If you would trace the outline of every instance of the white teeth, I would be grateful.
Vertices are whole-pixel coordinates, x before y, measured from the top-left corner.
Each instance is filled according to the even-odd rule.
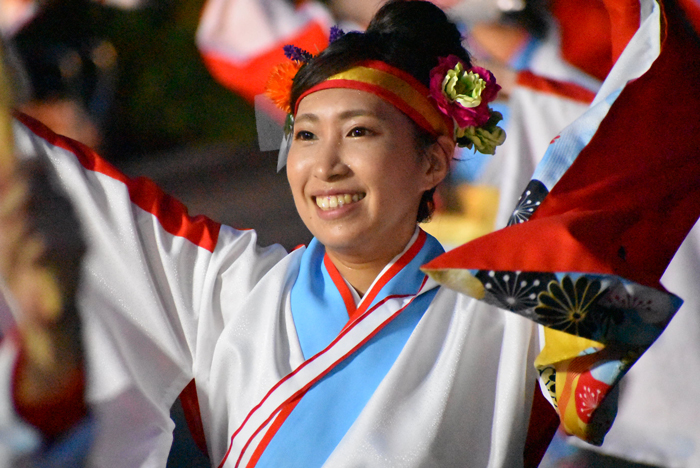
[[[324,210],[328,210],[344,206],[345,205],[356,202],[364,198],[366,194],[358,194],[356,193],[352,195],[348,194],[335,195],[331,196],[320,197],[316,197],[316,202],[317,206]]]

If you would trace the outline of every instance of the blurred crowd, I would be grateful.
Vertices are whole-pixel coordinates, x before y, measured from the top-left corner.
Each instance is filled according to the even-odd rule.
[[[506,225],[535,167],[553,138],[587,109],[618,56],[611,30],[611,19],[604,0],[435,0],[460,27],[476,63],[492,70],[503,88],[495,107],[504,115],[508,140],[495,156],[485,157],[464,149],[456,158],[450,180],[439,192],[438,211],[425,228],[447,246],[455,246]],[[161,166],[171,161],[162,154],[183,154],[188,160],[209,142],[200,133],[189,131],[190,140],[172,140],[139,148],[123,142],[137,132],[118,132],[130,123],[124,110],[122,82],[129,80],[129,55],[99,22],[111,14],[95,15],[95,9],[120,9],[122,16],[142,10],[174,11],[174,4],[142,3],[138,0],[113,0],[98,4],[85,0],[0,0],[0,25],[16,109],[43,122],[54,131],[115,156],[130,149],[141,157],[132,167],[149,168],[148,151]],[[700,465],[700,424],[693,416],[697,411],[694,396],[699,394],[700,302],[695,286],[698,275],[698,230],[693,230],[664,279],[667,287],[687,301],[665,333],[627,377],[622,388],[620,412],[606,442],[600,449],[571,441],[559,432],[543,462],[542,467],[631,466],[687,467]],[[324,2],[277,0],[207,0],[188,9],[196,24],[187,47],[198,48],[197,67],[207,71],[235,100],[236,109],[226,110],[233,100],[210,101],[221,94],[201,94],[202,107],[190,112],[195,117],[183,119],[182,127],[200,118],[198,125],[207,126],[212,119],[203,114],[237,114],[227,122],[248,132],[232,129],[227,137],[233,146],[246,147],[243,157],[270,158],[270,153],[250,150],[254,115],[279,123],[282,117],[259,97],[272,66],[282,60],[281,46],[291,42],[313,52],[325,46],[331,25],[338,23],[343,30],[363,30],[382,0],[329,0]],[[177,423],[174,448],[168,466],[207,466],[206,457],[195,448],[186,425],[187,395],[172,410]],[[278,200],[270,196],[256,199],[261,224],[276,222],[264,213],[277,211]],[[187,199],[187,173],[182,173],[172,190]],[[163,113],[162,121],[178,120],[182,109]],[[143,86],[160,86],[156,79],[139,81]],[[174,41],[167,48],[186,47]],[[122,119],[117,126],[113,120],[118,113]],[[196,66],[183,59],[182,67]],[[177,107],[177,95],[168,102]],[[157,55],[145,61],[159,61]]]

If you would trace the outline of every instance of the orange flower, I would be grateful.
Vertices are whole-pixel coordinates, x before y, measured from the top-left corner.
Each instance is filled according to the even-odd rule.
[[[292,61],[287,61],[277,65],[273,70],[269,78],[265,88],[265,95],[269,97],[275,105],[287,113],[291,113],[290,103],[291,97],[291,90],[293,79],[298,71],[302,67],[302,62]]]

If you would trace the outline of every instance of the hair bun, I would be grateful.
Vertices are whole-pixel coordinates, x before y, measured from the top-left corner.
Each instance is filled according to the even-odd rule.
[[[393,0],[384,4],[373,17],[367,29],[368,32],[374,32],[382,34],[395,34],[402,37],[408,38],[416,36],[417,30],[433,30],[439,33],[448,25],[452,25],[443,11],[429,1]]]
[[[387,2],[375,15],[367,28],[366,35],[378,37],[376,43],[384,50],[387,56],[396,59],[400,68],[407,69],[421,81],[427,83],[429,71],[438,63],[438,57],[444,57],[453,54],[470,63],[469,55],[463,47],[461,33],[441,9],[428,1],[416,0],[395,0]]]
[[[301,68],[294,79],[290,100],[290,107],[294,109],[298,98],[303,92],[332,75],[348,69],[358,63],[368,60],[378,60],[409,73],[428,88],[430,71],[438,64],[438,58],[454,55],[460,58],[467,66],[471,65],[469,54],[462,45],[462,38],[459,31],[440,8],[429,2],[420,0],[390,0],[376,13],[365,33],[353,32],[346,34],[330,44],[327,48]]]

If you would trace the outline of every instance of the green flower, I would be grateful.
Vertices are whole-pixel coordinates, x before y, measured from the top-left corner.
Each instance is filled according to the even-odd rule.
[[[455,128],[455,137],[458,146],[471,148],[475,147],[479,151],[485,154],[494,154],[496,146],[502,144],[505,138],[505,132],[495,124],[502,119],[501,115],[492,111],[488,104],[494,100],[501,88],[491,72],[483,68],[475,66],[465,69],[465,64],[457,57],[453,55],[439,58],[439,64],[430,71],[430,95],[434,100],[439,110],[453,120]]]
[[[452,102],[456,102],[464,107],[469,108],[478,107],[482,101],[481,95],[487,84],[485,80],[478,74],[472,71],[465,72],[461,63],[457,63],[454,68],[447,71],[442,83],[442,87],[445,94]]]
[[[496,125],[503,117],[499,112],[494,111],[486,124],[481,127],[475,127],[471,126],[463,128],[455,127],[455,139],[460,146],[470,149],[474,148],[483,154],[495,154],[496,147],[501,145],[505,141],[506,135],[505,131]]]

